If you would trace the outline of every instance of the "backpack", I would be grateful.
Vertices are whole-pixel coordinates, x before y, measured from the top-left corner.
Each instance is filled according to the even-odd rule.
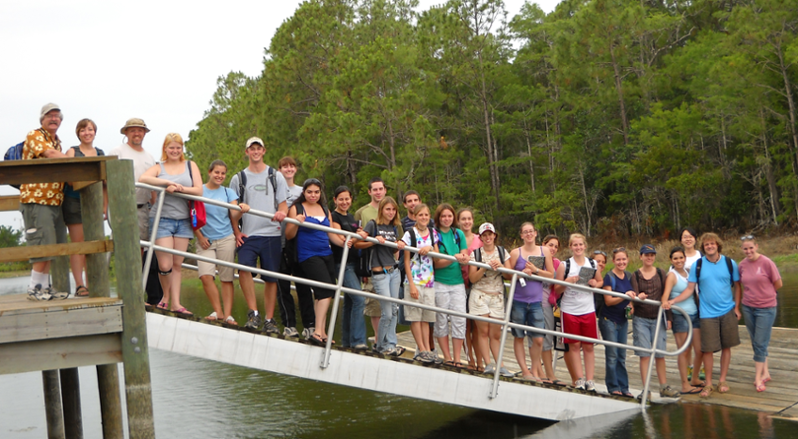
[[[456,245],[458,248],[458,252],[461,245],[461,241],[460,234],[456,233],[459,231],[456,227],[451,227],[451,229],[454,235]],[[448,254],[445,250],[445,246],[442,241],[438,241],[439,246],[439,250],[441,250],[441,253]],[[441,235],[441,233],[439,229],[435,228],[434,230],[440,235]]]
[[[500,260],[502,264],[506,261],[506,255],[504,247],[496,245],[498,251]],[[474,250],[474,254],[475,262],[482,263],[482,248],[478,248]],[[506,292],[506,287],[504,287],[504,288]],[[501,283],[504,285],[504,282]]]
[[[663,293],[664,295],[665,282],[663,272],[660,268],[656,267],[656,273],[660,280],[662,289],[663,289]],[[639,289],[640,281],[640,272],[638,269],[634,274],[634,275],[637,280],[638,287]]]
[[[285,246],[285,252],[288,258],[288,261],[292,264],[297,265],[298,261],[297,240],[298,233],[290,240],[286,239]],[[292,206],[296,207],[297,215],[304,214],[304,206],[300,203],[296,203]],[[331,216],[327,207],[321,204],[325,217]]]
[[[246,191],[247,178],[246,175],[245,170],[241,170],[238,174],[239,180],[239,204],[244,203]],[[269,166],[268,169],[268,176],[267,180],[271,185],[275,194],[273,197],[274,201],[274,205],[275,213],[278,209],[279,203],[277,202],[276,193],[276,174],[275,169]],[[267,192],[268,194],[268,187]]]
[[[22,155],[25,141],[24,141],[10,147],[7,151],[4,156],[4,160],[8,161],[17,160],[22,160]],[[16,189],[20,189],[20,185],[10,185]]]
[[[733,265],[731,259],[728,257],[723,256],[725,260],[729,272],[730,278],[730,286],[734,287],[733,286],[734,282],[733,277]],[[696,277],[697,285],[700,281],[700,277],[702,265],[703,257],[696,262]]]

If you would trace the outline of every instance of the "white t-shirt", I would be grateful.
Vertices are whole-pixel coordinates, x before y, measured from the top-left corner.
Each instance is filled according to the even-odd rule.
[[[117,156],[121,159],[133,160],[134,174],[135,182],[138,182],[141,176],[149,169],[157,163],[152,155],[144,150],[138,152],[128,144],[124,143],[107,154],[110,156]],[[151,193],[148,189],[136,188],[136,204],[146,204],[151,198]]]
[[[561,311],[576,316],[588,314],[595,311],[594,295],[593,293],[569,287],[566,287],[561,302]],[[565,274],[565,278],[579,275],[582,266],[592,268],[590,262],[586,257],[583,265],[578,265],[572,256],[570,259],[570,271]]]

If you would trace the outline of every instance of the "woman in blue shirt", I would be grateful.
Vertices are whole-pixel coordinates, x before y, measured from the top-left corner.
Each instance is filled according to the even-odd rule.
[[[230,211],[226,208],[206,203],[206,225],[200,229],[193,232],[197,240],[197,255],[232,263],[235,259],[236,243]],[[221,320],[229,324],[238,324],[231,314],[233,305],[234,287],[234,268],[198,261],[198,268],[199,276],[206,294],[214,311],[205,319],[210,320]],[[216,160],[211,163],[208,172],[208,181],[203,187],[203,197],[236,205],[238,204],[238,197],[233,190],[222,186],[226,177],[227,166],[223,160]],[[222,302],[220,302],[219,293],[215,283],[215,276],[217,269],[222,287]],[[240,206],[243,213],[249,211],[249,206],[242,203]]]
[[[626,308],[631,301],[615,296],[603,295],[604,305],[599,308],[598,314],[599,328],[604,340],[627,344],[628,322],[625,313]],[[626,349],[609,346],[605,348],[605,380],[608,392],[613,395],[633,397],[629,390],[628,375],[625,362],[626,356]],[[604,278],[604,290],[613,291],[632,297],[636,296],[631,284],[631,274],[626,270],[628,263],[628,254],[624,248],[613,249],[613,259],[614,267]]]

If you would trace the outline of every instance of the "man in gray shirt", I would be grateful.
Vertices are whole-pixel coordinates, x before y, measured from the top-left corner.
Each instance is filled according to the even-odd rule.
[[[253,137],[246,141],[245,151],[249,161],[249,166],[231,178],[230,187],[238,195],[240,203],[246,203],[253,209],[273,214],[273,218],[269,219],[253,215],[246,215],[242,220],[242,228],[234,227],[238,249],[238,260],[240,264],[256,268],[260,258],[260,268],[273,272],[279,271],[282,250],[281,239],[282,222],[287,213],[287,185],[283,176],[263,162],[265,151],[264,143],[259,137]],[[249,309],[246,327],[255,329],[260,326],[261,318],[257,311],[252,273],[247,271],[239,271],[239,282]],[[276,301],[277,278],[261,276],[265,282],[264,297],[266,319],[263,324],[263,332],[269,334],[280,333],[273,318]],[[234,211],[234,223],[241,217],[240,212]]]

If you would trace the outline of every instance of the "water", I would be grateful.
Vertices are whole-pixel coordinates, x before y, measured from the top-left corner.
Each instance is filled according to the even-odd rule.
[[[798,437],[798,427],[792,422],[769,418],[767,414],[703,404],[675,404],[653,407],[643,414],[636,412],[603,419],[597,425],[587,421],[554,424],[543,421],[370,392],[258,371],[205,360],[152,350],[151,363],[156,434],[163,438],[340,438],[449,438],[467,439],[535,437],[576,438],[755,438],[780,439]],[[46,433],[40,372],[0,376],[0,439],[45,438]],[[85,437],[101,438],[99,406],[95,368],[83,367],[80,371]],[[798,274],[786,274],[784,287],[780,292],[777,326],[798,327]],[[185,285],[183,304],[200,316],[211,312],[200,286]],[[0,294],[23,293],[28,283],[24,278],[0,279]],[[239,318],[245,311],[239,294],[234,315]]]

